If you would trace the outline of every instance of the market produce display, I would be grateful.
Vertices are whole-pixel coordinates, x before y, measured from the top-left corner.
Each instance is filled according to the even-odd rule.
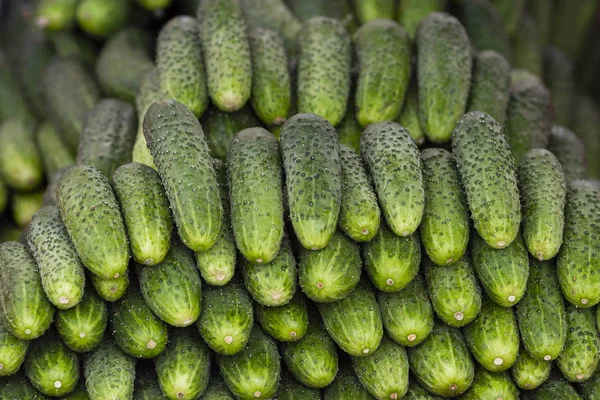
[[[600,400],[600,78],[600,0],[9,0],[0,2],[0,400],[158,400],[162,399],[417,400],[448,398],[491,400]]]

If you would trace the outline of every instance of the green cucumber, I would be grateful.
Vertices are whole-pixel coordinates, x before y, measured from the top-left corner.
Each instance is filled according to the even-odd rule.
[[[107,393],[110,393],[113,399],[131,399],[133,395],[135,376],[135,368],[136,360],[124,354],[112,340],[107,339],[88,357],[84,360],[84,374],[86,387],[90,400],[105,400]]]
[[[543,72],[543,48],[545,44],[541,35],[539,21],[533,18],[529,15],[525,14],[519,24],[518,29],[511,41],[513,49],[512,54],[512,64],[513,68],[523,69],[541,77]],[[544,4],[543,9],[551,12],[552,7],[548,4]],[[539,3],[533,6],[539,8],[540,1],[537,0],[531,3]]]
[[[486,113],[496,120],[499,124],[504,125],[505,122],[510,90],[510,65],[504,57],[495,51],[487,50],[475,55],[471,89],[467,111],[478,111]],[[469,3],[474,3],[479,2],[471,0]]]
[[[345,116],[338,126],[336,128],[338,135],[340,145],[344,145],[354,150],[355,152],[360,153],[360,137],[362,132],[362,128],[356,119],[354,108],[350,103],[348,105]]]
[[[16,374],[0,382],[0,395],[2,399],[13,400],[48,400],[49,398],[39,392],[35,389],[33,387],[27,378],[21,374]]]
[[[588,96],[578,96],[576,106],[573,111],[574,114],[572,123],[573,129],[581,139],[584,144],[584,149],[588,159],[588,165],[587,172],[591,178],[600,179],[600,161],[595,156],[600,150],[600,142],[596,134],[596,128],[600,122],[600,113],[598,103],[592,98]],[[583,158],[579,158],[579,162],[582,162]],[[575,147],[576,150],[581,147]],[[562,158],[559,158],[562,164]],[[564,169],[568,169],[563,165]]]
[[[583,398],[583,399],[588,400],[592,400],[597,398],[600,393],[600,373],[596,372],[593,376],[586,381],[578,385],[579,392]]]
[[[3,322],[0,319],[0,376],[9,376],[14,374],[19,370],[25,359],[29,346],[29,341],[23,340],[16,337],[5,327]]]
[[[90,351],[97,347],[103,339],[105,330],[108,323],[108,311],[106,303],[102,301],[92,289],[88,288],[81,302],[75,306],[67,310],[58,310],[55,320],[56,329],[64,343],[72,350],[78,352],[85,352]]]
[[[61,396],[61,400],[90,400],[87,391],[85,387],[85,382],[84,384],[83,379],[80,379],[80,382],[74,390],[67,395],[62,397]]]
[[[552,367],[552,362],[548,361],[540,360],[534,358],[522,347],[518,355],[515,363],[511,369],[511,372],[514,383],[520,388],[526,390],[533,390],[542,384],[550,375]]]
[[[277,400],[321,400],[321,390],[310,388],[301,384],[289,374],[282,373],[281,378],[276,396]]]
[[[43,206],[43,198],[44,192],[40,190],[37,190],[32,192],[21,193],[17,192],[12,194],[11,203],[11,212],[13,221],[20,227],[24,229],[28,227],[34,216]],[[22,238],[26,239],[26,235]],[[22,242],[26,244],[26,240]]]
[[[436,396],[424,389],[416,382],[412,380],[409,386],[407,394],[401,400],[441,400],[443,397]]]
[[[460,9],[459,17],[472,43],[474,51],[484,51],[489,50],[496,51],[508,60],[510,60],[511,55],[511,45],[509,36],[506,31],[502,18],[494,7],[489,1],[472,0],[462,1]]]
[[[323,400],[344,400],[348,399],[357,400],[374,400],[375,398],[369,394],[369,393],[360,382],[350,367],[344,367],[343,365],[334,382],[323,390]]]
[[[411,38],[414,38],[419,24],[421,20],[433,12],[440,12],[445,11],[447,0],[400,0],[398,5],[397,20],[408,32]]]
[[[163,393],[160,387],[155,369],[153,365],[148,366],[143,366],[137,369],[136,371],[135,390],[133,394],[133,400],[163,400],[167,399]]]
[[[570,130],[564,127],[554,126],[551,132],[548,145],[548,150],[552,152],[557,158],[561,165],[565,181],[570,182],[579,179],[585,179],[587,174],[586,149],[583,141],[574,133]]]
[[[36,141],[40,154],[46,177],[49,180],[59,169],[71,166],[75,164],[75,156],[63,141],[58,131],[53,125],[48,122],[43,122],[39,127],[36,133]]]
[[[162,91],[161,85],[156,68],[154,68],[144,76],[140,85],[135,101],[138,120],[138,128],[135,143],[132,152],[132,161],[144,164],[156,169],[152,155],[147,145],[143,130],[143,121],[148,109],[153,102],[161,100],[166,96]]]
[[[225,383],[222,377],[218,374],[214,374],[211,378],[208,386],[203,396],[200,397],[200,400],[235,400],[234,396],[228,388]]]
[[[2,179],[0,177],[0,214],[3,214],[6,209],[8,205],[9,193],[8,189]]]
[[[35,141],[35,123],[33,119],[22,117],[14,117],[0,123],[0,175],[5,184],[10,188],[19,191],[31,191],[40,185],[43,180],[43,168],[41,156]]]
[[[572,117],[572,111],[575,101],[575,67],[574,63],[568,55],[561,49],[554,47],[546,47],[543,52],[543,60],[544,64],[543,73],[543,77],[551,94],[554,111],[555,123],[562,126],[568,126]]]
[[[274,307],[266,306],[258,304],[255,308],[255,318],[264,331],[278,341],[283,342],[293,342],[302,339],[306,334],[309,322],[306,301],[303,295],[297,293],[287,304]]]
[[[12,59],[9,59],[10,54],[5,53],[4,48],[0,53],[0,110],[0,122],[16,116],[27,116],[29,113],[28,107],[25,99],[18,85],[17,76],[11,63]]]
[[[172,1],[173,0],[136,0],[138,4],[146,10],[152,11],[159,12],[167,8],[171,5]]]
[[[202,120],[202,126],[207,137],[211,155],[216,158],[225,161],[230,144],[234,136],[239,132],[245,129],[255,127],[260,127],[261,124],[258,118],[249,106],[242,107],[241,109],[233,112],[224,112],[213,106],[208,109],[204,114]]]
[[[40,27],[48,31],[57,31],[68,30],[72,28],[75,22],[75,16],[78,0],[43,0],[37,5],[36,14],[36,24]]]
[[[396,122],[407,130],[412,138],[418,146],[422,146],[426,139],[424,131],[421,124],[419,112],[419,100],[418,87],[416,83],[416,78],[413,78],[405,97],[404,105],[396,121]]]
[[[115,279],[105,279],[93,274],[89,274],[91,284],[102,299],[108,302],[114,302],[121,298],[125,294],[130,282],[128,274],[124,274]]]
[[[355,9],[355,13],[359,23],[364,24],[368,23],[370,21],[378,19],[393,19],[395,14],[395,2],[392,0],[352,0]]]
[[[130,11],[130,3],[119,0],[81,0],[76,11],[76,17],[78,24],[83,31],[92,36],[98,38],[105,38],[112,35],[128,23]]]
[[[93,68],[96,62],[97,56],[97,51],[96,44],[89,38],[71,31],[64,31],[60,32],[55,32],[48,38],[57,55],[61,57],[68,58],[72,57],[80,61],[89,68]]]
[[[567,328],[567,335],[565,346],[557,359],[558,368],[566,379],[572,382],[582,382],[592,377],[598,366],[600,359],[598,339],[598,329],[596,323],[595,313],[589,309],[579,309],[570,304],[566,306]]]
[[[518,389],[512,381],[509,374],[506,372],[490,372],[483,368],[479,368],[476,372],[473,382],[469,390],[460,398],[467,400],[492,399],[513,400],[517,400],[520,398]]]
[[[71,166],[65,167],[58,170],[54,173],[52,177],[49,178],[44,194],[44,205],[51,206],[57,206],[56,190],[58,183],[62,177],[62,176]]]
[[[513,35],[522,16],[524,12],[525,0],[491,0],[491,3],[496,9],[504,21],[506,28],[506,30],[509,35]]]
[[[550,400],[554,399],[569,400],[582,400],[582,397],[577,393],[576,389],[563,378],[557,374],[554,374],[539,387],[531,393],[530,398],[534,400]]]

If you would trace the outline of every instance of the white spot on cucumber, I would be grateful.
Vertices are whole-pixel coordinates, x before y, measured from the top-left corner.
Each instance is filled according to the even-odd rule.
[[[177,398],[180,399],[184,399],[185,395],[184,393],[180,392],[177,394]]]
[[[577,380],[583,380],[585,378],[585,374],[577,374],[576,377]]]
[[[67,297],[63,296],[62,295],[59,299],[59,303],[62,304],[67,304],[69,303],[69,299]]]
[[[86,333],[84,332],[80,332],[79,335],[80,338],[82,338],[86,337]]]
[[[36,23],[40,28],[44,28],[48,26],[49,22],[48,18],[41,16],[36,19]]]
[[[149,258],[145,260],[144,261],[144,265],[152,265],[154,264],[154,260],[153,258]]]
[[[233,337],[231,336],[226,336],[224,339],[225,343],[227,344],[231,344],[233,340]]]
[[[581,304],[585,305],[589,303],[589,300],[587,299],[581,299]]]
[[[277,117],[273,120],[273,124],[275,125],[279,125],[283,124],[286,120],[286,118],[284,117]]]
[[[511,301],[511,303],[515,301],[516,300],[516,296],[514,295],[509,295],[507,298],[510,303]]]
[[[408,231],[403,231],[402,234],[402,236],[406,237],[410,235],[410,232]]]
[[[225,274],[220,272],[215,275],[215,279],[218,281],[223,281],[225,278]]]
[[[262,396],[262,393],[260,391],[256,391],[254,394],[255,397],[258,398]]]
[[[464,314],[460,311],[456,311],[458,312],[454,313],[454,318],[459,321],[462,321],[464,318]]]
[[[497,358],[495,359],[494,359],[493,363],[495,364],[493,365],[499,366],[503,364],[504,362],[505,361],[501,358]]]
[[[27,329],[23,332],[27,335],[30,335],[32,333],[31,329]]]
[[[446,264],[451,264],[454,260],[454,258],[449,258],[448,260],[447,258]]]
[[[368,354],[370,351],[370,349],[368,348],[366,348],[362,350],[363,355],[364,354]]]
[[[281,292],[274,292],[272,293],[272,297],[274,300],[278,300],[282,296]]]
[[[318,282],[316,285],[318,289],[322,289],[324,286],[325,285],[321,282]]]
[[[157,343],[155,341],[151,340],[147,343],[147,348],[150,349],[154,349],[156,347]]]
[[[545,361],[549,361],[553,358],[549,355],[547,355],[543,357]]]
[[[0,364],[0,369],[1,371],[4,367],[4,366],[1,362]]]
[[[257,260],[256,258],[256,263],[262,263],[263,261],[263,259],[262,258],[258,258]]]
[[[449,390],[452,391],[456,391],[458,387],[456,384],[453,384],[449,386]]]
[[[414,334],[410,334],[407,336],[407,340],[410,342],[412,342],[416,340],[417,336],[417,335],[413,333]]]
[[[498,248],[502,248],[506,247],[506,242],[504,241],[499,241],[495,243]]]
[[[119,273],[115,273],[113,276],[114,279],[116,279],[121,275]]]
[[[186,326],[193,322],[194,321],[190,318],[186,319],[181,323],[185,326]]]
[[[545,258],[544,252],[540,251],[536,253],[536,257],[539,261],[543,261]]]
[[[56,389],[60,389],[62,386],[62,385],[61,381],[58,381],[58,380],[54,382],[54,386]]]
[[[297,337],[297,333],[295,331],[291,331],[290,333],[290,337],[295,338]]]
[[[389,277],[386,281],[386,283],[389,287],[390,286],[394,285],[394,280],[390,278]]]
[[[394,393],[390,394],[390,399],[395,400],[399,399],[398,398],[398,394],[397,393]]]
[[[370,230],[369,232],[369,229],[365,228],[361,230],[361,234],[365,236],[369,234]]]

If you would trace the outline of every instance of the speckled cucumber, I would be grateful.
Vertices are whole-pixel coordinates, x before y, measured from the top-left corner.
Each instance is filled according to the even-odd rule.
[[[397,16],[397,20],[408,32],[412,40],[415,36],[419,22],[428,15],[433,12],[439,12],[444,11],[447,1],[445,0],[400,0],[398,5]]]
[[[392,0],[353,0],[352,2],[354,6],[357,19],[362,25],[376,19],[393,19],[395,14],[395,2]]]
[[[585,179],[587,175],[586,149],[581,139],[574,133],[570,130],[566,128],[558,126],[554,126],[549,137],[548,148],[556,157],[560,163],[564,177],[567,183],[579,179]]]
[[[115,302],[123,296],[129,286],[130,280],[128,274],[124,274],[115,279],[105,279],[93,274],[89,274],[90,281],[92,285],[102,299],[109,302]]]
[[[557,373],[553,373],[543,384],[530,394],[530,398],[536,400],[550,400],[554,399],[569,400],[581,400],[582,398],[573,386]]]
[[[485,113],[474,111],[468,113],[458,122],[452,136],[452,149],[466,194],[469,207],[475,228],[483,239],[491,246],[495,248],[503,248],[509,245],[517,236],[521,221],[521,211],[515,164],[510,151],[510,146],[503,133],[502,128],[494,119]],[[493,197],[493,201],[488,200]]]
[[[277,392],[276,397],[279,400],[321,400],[321,393],[320,389],[314,389],[303,385],[290,375],[291,374],[282,373]]]
[[[332,384],[327,387],[323,390],[323,400],[343,400],[347,399],[366,400],[374,400],[375,398],[365,389],[349,366],[347,367],[342,366],[338,374]]]
[[[52,176],[60,169],[71,166],[75,164],[75,154],[69,149],[60,136],[58,131],[53,125],[48,122],[42,122],[38,128],[36,134],[36,142],[40,153],[47,180],[51,180]]]
[[[83,165],[79,165],[69,169],[62,177],[57,186],[57,193],[58,207],[64,223],[75,248],[83,264],[93,273],[105,279],[115,279],[126,273],[129,260],[129,250],[127,239],[120,209],[108,179],[101,171],[93,167]]]
[[[425,134],[421,125],[419,111],[419,107],[418,88],[416,83],[416,79],[413,78],[405,96],[404,105],[396,121],[400,125],[405,128],[418,146],[424,145],[425,140]]]
[[[148,110],[144,119],[144,134],[169,200],[179,235],[184,244],[195,251],[208,250],[217,241],[221,227],[223,210],[213,164],[202,128],[193,113],[182,104],[171,100],[164,100],[152,104]]]
[[[135,102],[138,119],[138,128],[135,143],[132,152],[132,161],[144,164],[156,169],[152,155],[148,149],[146,139],[143,130],[143,123],[147,110],[153,102],[163,99],[165,95],[162,91],[156,67],[144,76],[136,96]]]
[[[443,149],[431,148],[421,151],[421,157],[423,164],[423,172],[425,195],[425,206],[420,231],[421,240],[428,257],[436,264],[442,266],[451,264],[458,261],[465,253],[469,239],[470,222],[468,209],[465,196],[454,159],[451,153]]]
[[[376,193],[384,215],[388,225],[395,234],[401,236],[408,236],[417,230],[422,218],[425,199],[422,172],[422,163],[417,146],[406,129],[394,122],[384,122],[371,125],[361,135],[361,155],[373,179]],[[397,201],[399,196],[402,196],[403,201]]]
[[[518,389],[512,381],[509,374],[506,372],[490,372],[483,368],[479,368],[476,372],[473,382],[470,388],[461,398],[467,400],[492,399],[513,400],[517,400],[520,398]]]
[[[467,110],[484,112],[496,120],[499,124],[504,125],[509,98],[510,86],[510,65],[504,57],[495,51],[487,50],[475,55],[471,90]],[[476,3],[471,1],[467,3]]]
[[[91,288],[87,289],[82,301],[75,306],[67,310],[58,310],[55,319],[56,329],[62,340],[71,350],[78,352],[85,352],[93,350],[102,341],[108,322],[108,310],[106,305]]]
[[[15,242],[5,242],[0,245],[0,307],[6,329],[17,338],[24,340],[32,340],[42,335],[51,325],[54,312],[54,308],[44,293],[38,269],[34,259],[25,245]]]
[[[22,117],[13,117],[4,121],[0,125],[0,175],[4,183],[10,188],[20,191],[31,191],[40,185],[43,180],[43,166],[41,156],[35,141],[35,123],[33,119]]]
[[[283,342],[291,342],[299,340],[306,334],[309,322],[306,301],[303,295],[297,293],[287,304],[275,307],[259,305],[255,305],[255,318],[265,332],[278,341]]]
[[[19,339],[9,332],[2,321],[0,321],[0,377],[14,375],[20,368],[25,359],[29,345],[29,341]]]
[[[144,267],[139,268],[137,272],[141,292],[147,305],[157,316],[170,325],[178,327],[189,326],[197,320],[201,311],[202,284],[195,265],[193,256],[190,250],[178,241],[173,243],[164,261],[152,268]]]
[[[243,107],[239,110],[232,112],[224,112],[213,106],[208,109],[203,116],[202,121],[202,126],[206,135],[211,154],[215,158],[225,161],[230,144],[235,134],[245,129],[255,127],[260,127],[261,123],[250,106]]]
[[[135,376],[135,359],[124,354],[113,341],[107,339],[83,362],[85,382],[90,400],[104,400],[107,393],[111,393],[114,398],[131,399],[133,395]]]
[[[595,313],[589,309],[579,309],[570,304],[566,306],[567,328],[567,333],[565,346],[557,359],[557,366],[567,380],[574,382],[582,382],[590,378],[597,369],[600,359],[598,337],[598,330],[596,322]]]
[[[550,361],[538,360],[534,358],[522,347],[520,350],[515,363],[512,367],[511,370],[513,381],[519,388],[526,390],[533,390],[542,384],[550,375],[552,367],[552,362]]]

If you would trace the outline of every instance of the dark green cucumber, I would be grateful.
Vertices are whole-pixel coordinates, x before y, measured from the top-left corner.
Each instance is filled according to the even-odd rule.
[[[417,230],[422,218],[425,199],[422,172],[422,163],[417,146],[406,129],[394,122],[384,122],[371,125],[364,131],[361,137],[361,155],[373,179],[376,192],[384,215],[388,225],[397,236],[408,236]],[[398,196],[402,196],[403,201],[398,201]]]
[[[567,328],[567,334],[565,346],[557,359],[557,365],[565,378],[572,382],[582,382],[590,378],[597,369],[600,359],[598,339],[598,330],[596,322],[595,313],[589,309],[579,309],[570,304],[566,306]]]
[[[163,393],[169,399],[196,399],[205,391],[209,381],[210,371],[210,351],[195,329],[190,327],[183,329],[173,329],[170,334],[169,343],[163,353],[156,358],[155,362],[158,380]]]
[[[472,0],[462,1],[460,9],[459,17],[471,41],[474,51],[483,51],[490,50],[495,51],[500,54],[508,60],[510,60],[511,55],[511,44],[509,36],[506,31],[502,18],[494,7],[489,1]]]
[[[565,226],[562,246],[557,258],[558,278],[565,299],[578,307],[591,307],[600,302],[600,274],[597,273],[600,267],[600,259],[597,255],[600,251],[600,204],[600,187],[589,181],[577,180],[569,183],[565,211]]]
[[[573,119],[572,123],[573,129],[581,139],[585,146],[584,148],[588,161],[588,165],[587,172],[591,178],[600,179],[600,161],[595,156],[600,150],[600,141],[597,136],[596,132],[596,128],[600,122],[600,115],[599,106],[595,99],[589,96],[578,96],[576,105],[573,111]],[[562,158],[558,159],[563,163]],[[566,168],[563,164],[563,169],[566,170]],[[581,163],[582,158],[578,159]],[[574,148],[579,149],[579,147]]]
[[[61,400],[90,400],[87,391],[85,387],[85,382],[84,384],[83,379],[80,379],[79,383],[75,389],[71,392],[65,396],[61,397]]]
[[[350,2],[343,0],[285,0],[286,4],[289,6],[291,11],[302,21],[306,21],[317,16],[327,16],[342,21],[351,33],[356,29],[356,22]]]
[[[597,371],[593,376],[586,381],[581,383],[578,387],[580,395],[586,400],[592,400],[597,398],[600,393],[600,373]]]
[[[473,382],[470,388],[461,398],[467,400],[492,399],[513,400],[517,400],[520,398],[518,389],[512,381],[509,374],[506,372],[490,372],[483,368],[479,368],[476,372]]]
[[[348,399],[359,400],[374,400],[374,396],[373,398],[360,382],[350,367],[345,367],[343,365],[333,383],[323,390],[323,400],[344,400]]]
[[[136,360],[133,358],[124,354],[112,340],[107,339],[83,362],[86,387],[90,400],[105,400],[107,393],[110,393],[113,399],[131,399],[134,391],[135,371]]]
[[[550,375],[552,367],[552,362],[548,361],[540,360],[534,358],[522,347],[518,355],[515,363],[511,369],[511,372],[514,383],[520,388],[526,390],[533,390],[542,384]]]
[[[382,317],[383,325],[388,335],[395,341],[404,346],[412,347],[424,341],[431,331],[433,327],[434,321],[433,309],[427,293],[423,279],[419,274],[403,289],[394,293],[378,292],[377,297]]]
[[[29,341],[19,339],[7,330],[2,321],[0,321],[0,376],[9,376],[15,374],[20,368],[25,359],[29,345]]]
[[[471,89],[467,111],[480,111],[486,113],[496,120],[499,124],[504,125],[505,122],[510,90],[510,65],[504,57],[495,51],[488,50],[475,55]],[[475,3],[480,2],[477,0],[471,0],[467,3]]]
[[[234,396],[228,388],[225,383],[222,377],[218,374],[214,374],[211,378],[208,386],[203,396],[200,397],[201,400],[235,400]]]
[[[52,205],[40,210],[34,217],[29,227],[28,244],[39,270],[43,289],[49,300],[59,309],[68,309],[79,303],[84,295],[85,278],[84,267],[75,250],[60,216],[58,209]]]
[[[245,347],[249,339],[254,320],[252,303],[250,297],[242,286],[234,281],[224,286],[217,287],[209,286],[203,291],[202,310],[197,326],[204,340],[212,350],[220,354],[231,355],[238,353]]]
[[[336,128],[338,135],[340,145],[344,145],[352,149],[356,152],[360,154],[360,137],[362,132],[362,128],[356,119],[355,112],[351,104],[349,104],[346,111],[344,118]]]
[[[156,169],[152,155],[148,149],[146,139],[143,130],[143,122],[148,109],[152,103],[163,99],[165,95],[162,91],[156,67],[149,72],[143,78],[135,100],[136,109],[138,118],[138,128],[135,143],[132,152],[132,161],[144,164]]]
[[[360,251],[358,245],[340,232],[336,232],[328,246],[323,249],[315,251],[302,249],[299,262],[299,283],[302,290],[313,302],[330,302],[339,300],[347,296],[359,282],[361,274],[361,266]]]
[[[19,191],[31,191],[40,185],[43,180],[43,166],[40,153],[36,145],[35,136],[35,123],[32,118],[18,117],[14,117],[0,123],[0,175],[5,184],[12,189]]]
[[[125,294],[130,282],[128,274],[124,274],[114,279],[105,279],[89,273],[90,281],[100,297],[107,302],[114,302],[121,298]]]
[[[395,2],[392,0],[352,0],[355,9],[355,13],[359,23],[364,24],[368,23],[370,21],[378,19],[393,19],[395,14]]]
[[[74,58],[80,61],[89,68],[93,68],[96,62],[97,56],[97,51],[96,44],[89,38],[72,31],[64,31],[54,33],[48,38],[57,55],[66,58]]]
[[[35,190],[37,191],[22,193],[13,193],[11,197],[11,212],[13,221],[20,227],[24,229],[28,227],[34,216],[43,206],[43,198],[44,192],[40,190]],[[26,233],[24,239],[23,243],[26,243]]]
[[[3,121],[12,117],[21,116],[25,116],[29,114],[27,103],[18,85],[17,76],[14,69],[14,66],[9,58],[10,54],[6,54],[3,49],[0,53],[0,121]]]
[[[54,312],[54,308],[44,293],[37,265],[26,246],[16,242],[5,242],[0,244],[0,306],[4,323],[7,330],[16,337],[23,340],[32,340],[42,335],[51,325]]]
[[[511,35],[514,33],[518,23],[521,19],[524,12],[525,0],[491,0],[491,3],[496,9],[504,21],[507,33]]]
[[[301,384],[289,374],[282,373],[281,378],[276,396],[277,400],[321,400],[321,391],[318,389],[310,388]]]
[[[317,304],[327,332],[342,350],[354,357],[365,357],[377,350],[383,335],[383,328],[381,314],[373,291],[365,286],[359,285],[347,296],[343,299],[335,302]]]
[[[169,98],[185,105],[198,117],[202,116],[208,105],[208,91],[206,85],[206,75],[202,53],[202,44],[200,38],[200,28],[197,20],[187,16],[179,16],[170,20],[161,30],[157,41],[156,58],[157,70],[161,89]]]
[[[316,114],[324,118],[333,126],[338,125],[344,116],[350,92],[351,42],[349,35],[340,21],[326,17],[319,16],[309,19],[303,26],[298,38],[299,53],[298,62],[298,112],[303,113],[309,113]]]
[[[229,388],[237,398],[241,400],[262,399],[270,399],[275,395],[278,386],[280,373],[280,357],[275,341],[262,332],[259,327],[254,327],[247,344],[240,352],[234,355],[217,355],[217,361],[221,375]]]
[[[442,12],[446,7],[447,0],[400,0],[398,5],[397,20],[408,32],[412,40],[415,36],[419,22],[428,15],[433,12]]]
[[[207,137],[211,155],[216,158],[225,161],[230,144],[235,134],[245,129],[255,127],[260,127],[261,123],[250,107],[246,106],[234,112],[224,112],[213,106],[206,111],[202,119],[202,126]]]
[[[467,255],[465,255],[456,263],[450,266],[441,267],[436,265],[428,259],[424,260],[425,275],[429,294],[433,308],[440,319],[450,326],[459,327],[465,326],[475,319],[480,312],[482,300],[481,295],[481,290],[473,269],[472,265]]]
[[[97,38],[105,38],[110,36],[126,25],[129,19],[130,9],[130,3],[117,0],[81,0],[77,8],[76,17],[79,26],[88,34]]]
[[[167,8],[171,5],[172,1],[173,0],[137,0],[137,3],[142,7],[147,10],[152,11],[159,11],[163,10]]]
[[[586,149],[583,141],[574,133],[570,130],[564,127],[554,126],[551,132],[548,144],[548,148],[557,158],[561,165],[565,180],[569,182],[579,179],[585,179],[587,174]]]
[[[543,48],[545,44],[541,36],[539,21],[535,19],[530,15],[525,14],[519,24],[518,29],[511,41],[513,50],[512,53],[512,67],[526,70],[536,75],[541,77],[543,72]],[[551,12],[551,6],[544,4],[543,9]],[[538,0],[532,2],[540,4],[543,3]],[[539,8],[539,6],[535,4],[534,7]]]
[[[510,152],[510,146],[503,133],[502,128],[494,119],[485,113],[473,111],[465,115],[458,123],[453,133],[452,144],[452,149],[466,194],[469,207],[475,228],[483,239],[493,248],[503,248],[511,244],[518,234],[521,218],[521,211],[514,159]]]
[[[101,171],[93,167],[84,165],[79,165],[69,169],[62,177],[57,186],[57,197],[60,213],[73,244],[83,264],[93,273],[105,279],[115,279],[125,274],[129,260],[129,250],[127,239],[120,209],[108,179]]]
[[[565,344],[567,332],[567,323],[564,302],[556,276],[556,271],[553,261],[539,262],[532,259],[526,294],[517,306],[517,317],[523,345],[529,354],[537,360],[551,361],[558,357]]]
[[[419,112],[419,105],[418,88],[416,83],[416,79],[413,79],[406,93],[404,105],[396,121],[396,122],[407,130],[412,138],[419,147],[425,142],[425,134],[421,124]]]
[[[0,382],[0,395],[2,399],[13,400],[48,400],[49,398],[39,392],[35,389],[33,387],[27,378],[22,374],[16,374]]]
[[[63,342],[72,350],[78,352],[85,352],[93,350],[102,341],[106,327],[108,323],[108,313],[107,306],[90,287],[88,288],[81,302],[75,306],[67,310],[59,310],[56,315],[55,322],[56,328]]]
[[[50,180],[51,178],[59,169],[71,166],[75,164],[75,157],[73,153],[63,141],[58,131],[53,125],[48,122],[43,122],[38,128],[36,135],[36,140],[40,153],[42,162],[47,179]]]
[[[432,394],[423,388],[416,382],[412,380],[409,387],[406,395],[401,400],[442,400],[442,397],[437,396]]]
[[[434,326],[432,333],[422,344],[408,349],[408,353],[411,370],[419,383],[431,393],[445,397],[452,397],[462,394],[470,387],[474,377],[474,365],[461,332],[457,329],[439,323]],[[443,269],[452,267],[439,267]]]
[[[336,132],[328,121],[318,115],[310,114],[297,114],[284,124],[281,134],[281,150],[286,177],[287,195],[289,203],[290,216],[295,233],[303,247],[307,249],[316,250],[324,248],[331,240],[335,232],[340,210],[342,193],[341,170],[339,148]]]
[[[575,101],[575,65],[569,56],[561,49],[554,47],[546,47],[543,52],[543,59],[544,65],[543,72],[543,77],[551,94],[554,111],[555,123],[562,126],[568,126],[571,120],[571,116]]]
[[[195,251],[208,250],[217,240],[221,226],[223,210],[212,160],[209,155],[209,149],[200,124],[192,112],[182,104],[169,100],[154,102],[148,110],[144,119],[144,134],[168,197],[180,237],[184,244]]]
[[[555,373],[539,387],[531,393],[530,398],[534,400],[550,400],[554,399],[569,400],[582,400],[582,397],[577,392],[575,388],[571,385],[561,376]]]
[[[465,253],[469,239],[470,222],[468,209],[464,192],[452,153],[442,149],[431,148],[421,151],[421,157],[423,164],[423,173],[425,193],[425,205],[422,222],[420,226],[420,234],[424,249],[431,260],[438,265],[443,266],[457,262]]]
[[[139,365],[136,371],[135,389],[133,395],[133,400],[163,400],[167,399],[163,393],[160,387],[154,365],[151,364],[147,366]]]
[[[302,339],[306,334],[309,322],[306,301],[303,295],[297,293],[287,304],[274,307],[259,305],[255,305],[255,318],[265,332],[278,341],[283,342],[293,342]]]

